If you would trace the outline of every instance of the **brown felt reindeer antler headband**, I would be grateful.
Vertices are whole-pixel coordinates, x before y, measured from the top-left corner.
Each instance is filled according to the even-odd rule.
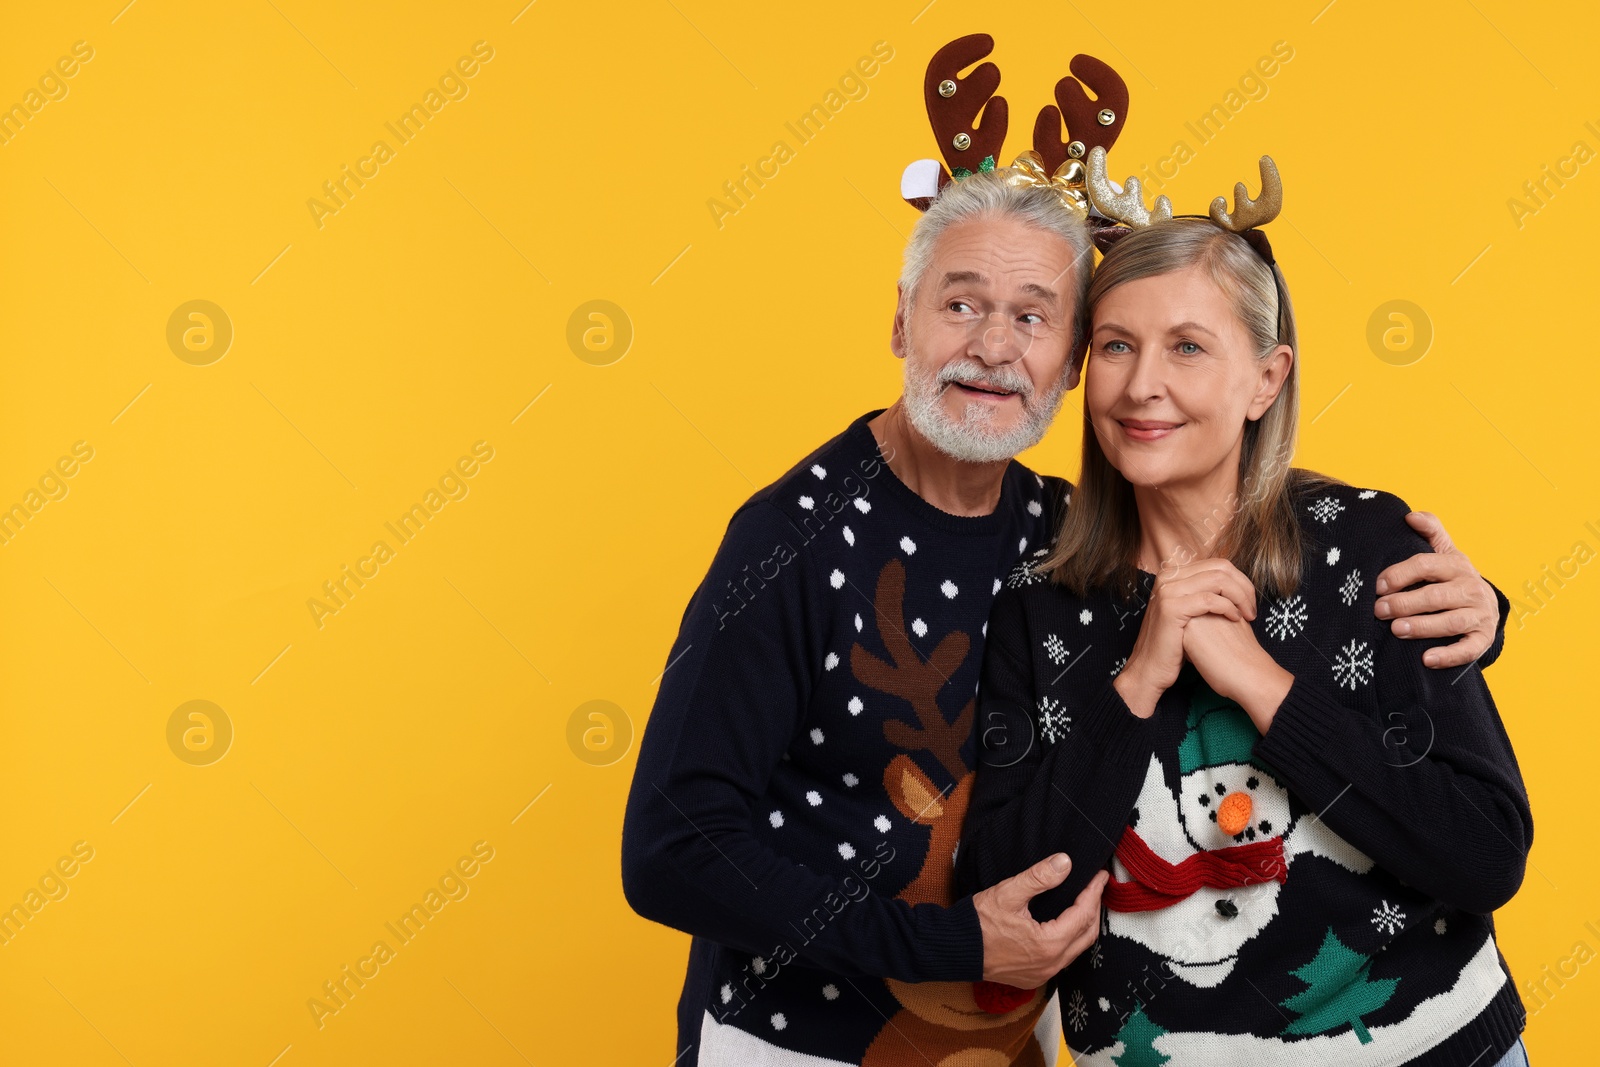
[[[918,160],[907,167],[902,177],[902,197],[924,212],[946,185],[971,173],[996,169],[1008,126],[1009,108],[1005,98],[995,94],[1000,82],[1000,69],[992,62],[983,63],[964,78],[959,73],[990,54],[995,46],[992,36],[979,33],[959,38],[943,46],[930,60],[924,78],[924,94],[930,123],[949,171],[935,159]],[[1079,54],[1068,64],[1072,76],[1062,78],[1054,88],[1055,103],[1042,108],[1034,125],[1033,148],[1022,153],[1010,164],[1012,183],[1048,186],[1082,218],[1090,215],[1083,160],[1090,150],[1111,148],[1125,124],[1128,95],[1126,83],[1110,66],[1091,56]],[[1068,137],[1061,137],[1064,118]]]
[[[1158,196],[1153,207],[1146,207],[1138,178],[1129,177],[1125,190],[1108,179],[1105,158],[1125,126],[1129,97],[1127,84],[1108,63],[1082,53],[1069,62],[1070,74],[1054,86],[1055,103],[1042,108],[1034,124],[1033,146],[1011,162],[1007,182],[1048,187],[1089,226],[1096,245],[1104,251],[1132,230],[1174,217],[1168,197]],[[975,172],[996,170],[1008,125],[1009,105],[997,92],[1001,80],[998,66],[986,61],[962,78],[960,72],[988,56],[995,49],[992,35],[977,33],[953,40],[934,53],[925,72],[924,95],[930,123],[949,171],[935,159],[916,160],[902,173],[901,196],[920,211],[926,211],[944,187]],[[1213,201],[1209,217],[1215,224],[1246,239],[1270,266],[1275,260],[1261,227],[1281,211],[1282,186],[1275,163],[1265,155],[1260,161],[1262,192],[1253,200],[1242,182],[1236,186],[1232,213],[1222,196]],[[1063,119],[1068,139],[1061,137]]]

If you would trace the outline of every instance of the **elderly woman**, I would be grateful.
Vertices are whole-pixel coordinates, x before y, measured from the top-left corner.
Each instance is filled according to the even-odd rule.
[[[1082,473],[1053,551],[1015,572],[991,613],[977,715],[983,754],[958,862],[958,883],[987,887],[1057,851],[1071,855],[1072,877],[1034,903],[1037,916],[1053,915],[1092,879],[1106,879],[1099,941],[1056,978],[1067,1042],[1082,1065],[1521,1065],[1525,1012],[1495,941],[1492,912],[1512,898],[1522,881],[1533,825],[1517,762],[1479,667],[1435,672],[1421,654],[1441,641],[1401,641],[1374,614],[1374,575],[1428,546],[1403,520],[1409,508],[1399,497],[1288,466],[1296,438],[1298,349],[1289,295],[1261,233],[1216,207],[1211,221],[1144,209],[1136,187],[1114,198],[1098,170],[1089,185],[1101,212],[1135,225],[1107,254],[1089,289]],[[1277,178],[1263,160],[1264,187]]]

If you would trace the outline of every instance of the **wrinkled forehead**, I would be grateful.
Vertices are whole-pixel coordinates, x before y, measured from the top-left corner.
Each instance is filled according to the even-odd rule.
[[[941,235],[935,247],[929,271],[932,292],[941,294],[958,288],[981,292],[995,299],[1049,299],[1058,302],[1076,299],[1075,272],[1077,268],[1072,246],[1061,236],[1012,220],[975,219],[952,225]]]

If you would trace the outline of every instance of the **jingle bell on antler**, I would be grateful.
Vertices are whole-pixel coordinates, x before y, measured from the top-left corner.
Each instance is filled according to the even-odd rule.
[[[905,168],[900,187],[904,200],[924,212],[945,186],[972,173],[996,170],[1010,115],[1006,99],[995,94],[1001,80],[998,66],[984,62],[963,79],[959,72],[990,54],[995,44],[989,34],[971,34],[948,43],[931,58],[924,79],[925,102],[932,128],[949,171],[936,159],[917,160]],[[1068,65],[1072,75],[1061,79],[1054,88],[1055,104],[1044,106],[1036,119],[1032,149],[1020,153],[1008,167],[1007,182],[1051,188],[1079,217],[1088,218],[1091,206],[1085,190],[1087,173],[1082,161],[1090,150],[1111,148],[1125,124],[1128,101],[1127,83],[1109,66],[1095,57],[1079,54]],[[1061,137],[1063,118],[1069,137]]]

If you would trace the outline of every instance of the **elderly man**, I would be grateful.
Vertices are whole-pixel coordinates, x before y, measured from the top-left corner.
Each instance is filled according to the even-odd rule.
[[[1092,264],[1086,228],[1048,189],[1006,183],[1004,167],[949,183],[921,219],[906,251],[890,347],[904,362],[904,394],[886,410],[866,413],[740,507],[684,616],[641,747],[622,838],[626,898],[639,914],[694,935],[679,1010],[678,1063],[760,1065],[895,1064],[957,1062],[1054,1063],[1060,1044],[1059,1012],[1037,987],[1088,946],[1098,930],[1100,874],[1062,914],[1036,921],[1029,899],[1063,881],[1069,864],[1062,854],[976,896],[951,899],[951,868],[975,768],[974,698],[990,601],[1016,562],[1050,543],[1070,487],[1035,474],[1012,457],[1040,440],[1080,370],[1079,312]],[[1380,576],[1395,591],[1425,579],[1437,584],[1380,600],[1379,614],[1409,623],[1415,636],[1463,633],[1449,660],[1464,663],[1496,645],[1496,594],[1424,516],[1439,553],[1419,555]]]

